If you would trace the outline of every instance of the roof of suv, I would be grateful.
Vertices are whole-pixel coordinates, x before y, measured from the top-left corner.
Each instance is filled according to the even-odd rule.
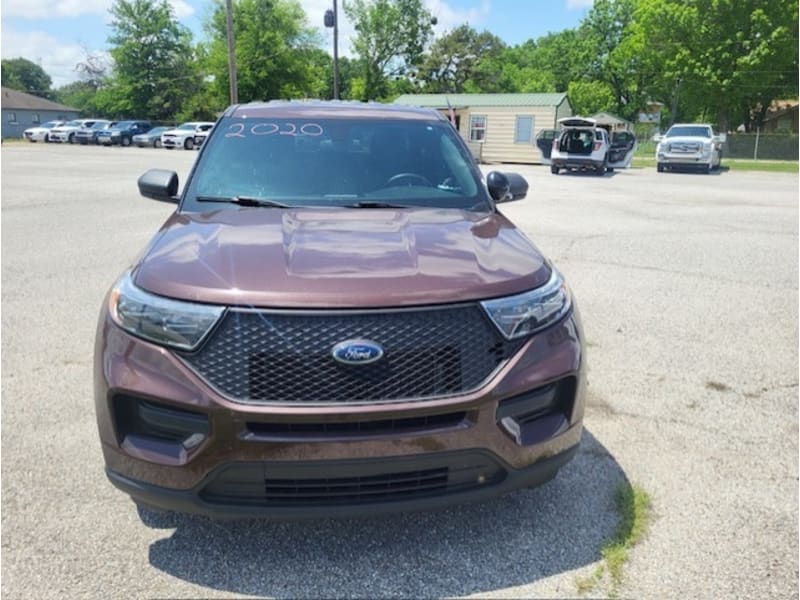
[[[355,101],[294,101],[276,100],[267,102],[256,102],[233,106],[227,109],[224,116],[237,117],[339,117],[362,118],[380,118],[406,120],[446,120],[443,114],[433,109],[409,106],[383,104],[372,102],[366,103]]]

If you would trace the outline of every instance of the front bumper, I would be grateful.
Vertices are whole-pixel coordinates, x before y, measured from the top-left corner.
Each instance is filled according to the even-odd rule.
[[[489,452],[478,450],[433,453],[409,457],[286,463],[259,463],[223,465],[208,475],[205,480],[189,490],[176,490],[134,480],[109,470],[105,471],[112,484],[129,495],[136,503],[159,510],[198,514],[217,519],[263,517],[274,519],[300,519],[330,517],[347,518],[378,515],[404,511],[433,510],[456,504],[481,501],[521,488],[539,486],[554,478],[559,469],[573,458],[578,448],[577,444],[557,454],[544,458],[527,467],[515,470]],[[238,489],[248,487],[253,491],[245,502],[240,498],[226,503],[226,497],[212,494],[220,482],[238,475]],[[338,502],[320,501],[318,495],[321,487],[339,492]],[[449,485],[444,473],[461,471],[459,481]],[[265,497],[262,488],[272,495]],[[399,473],[406,477],[391,477]]]
[[[713,163],[713,155],[709,154],[695,153],[691,154],[679,153],[664,153],[656,153],[656,162],[666,166],[671,166],[689,168],[709,168]]]
[[[99,325],[95,358],[95,407],[106,468],[112,482],[139,502],[161,508],[219,516],[272,516],[294,518],[303,516],[336,515],[428,508],[489,497],[519,487],[542,484],[573,456],[581,436],[584,407],[585,367],[581,326],[576,312],[530,339],[485,386],[474,392],[453,397],[372,405],[258,405],[237,403],[217,393],[172,352],[124,333],[103,313]],[[488,465],[474,476],[474,486],[450,486],[416,495],[359,500],[352,498],[343,503],[331,497],[312,505],[302,502],[270,503],[268,498],[253,498],[252,489],[263,489],[267,474],[275,471],[277,480],[293,479],[292,487],[302,487],[325,474],[337,479],[383,477],[441,469],[462,472],[471,463]],[[202,441],[187,447],[133,434],[126,436],[117,405],[118,399],[137,398],[144,402],[202,417]],[[546,415],[532,423],[527,434],[513,431],[507,424],[509,406],[522,397],[562,381],[569,381],[569,405],[562,413]],[[233,497],[208,493],[221,479],[227,476],[232,489],[243,492]],[[403,429],[382,429],[388,423],[414,425]],[[245,477],[229,479],[237,471]]]

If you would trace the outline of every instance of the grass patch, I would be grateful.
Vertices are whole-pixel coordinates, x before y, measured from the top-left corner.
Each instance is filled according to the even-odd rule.
[[[798,173],[798,161],[782,161],[739,159],[732,159],[723,157],[722,168],[737,171],[760,171],[773,172]],[[656,161],[655,157],[634,156],[631,166],[635,168],[639,168],[656,167]]]
[[[607,576],[609,597],[616,597],[623,580],[623,569],[629,558],[629,552],[645,535],[649,521],[651,502],[648,494],[641,487],[629,485],[626,481],[615,492],[614,501],[619,520],[615,533],[606,542],[601,549],[602,560],[589,576],[576,581],[578,594],[585,594],[596,589]]]

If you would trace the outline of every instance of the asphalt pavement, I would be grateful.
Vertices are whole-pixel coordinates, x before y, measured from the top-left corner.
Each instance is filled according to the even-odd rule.
[[[163,529],[143,526],[131,501],[106,481],[95,423],[92,390],[92,356],[96,323],[104,294],[175,207],[139,197],[135,179],[149,167],[175,169],[184,181],[197,152],[16,143],[2,145],[0,222],[2,226],[2,591],[3,598],[378,597],[576,597],[576,581],[591,574],[617,521],[612,497],[621,484],[646,489],[654,503],[646,537],[632,550],[620,596],[643,598],[796,598],[798,594],[798,175],[724,170],[714,174],[656,173],[655,168],[618,171],[601,177],[588,174],[553,174],[543,166],[483,167],[522,172],[530,182],[529,198],[502,208],[568,278],[582,313],[589,354],[589,396],[581,451],[555,480],[538,489],[519,491],[489,502],[433,512],[354,520],[217,522],[186,516],[163,520]],[[589,595],[606,595],[602,586]]]

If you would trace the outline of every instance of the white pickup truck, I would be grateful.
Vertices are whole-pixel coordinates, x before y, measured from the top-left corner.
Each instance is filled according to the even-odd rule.
[[[662,172],[666,169],[689,168],[700,169],[707,173],[721,166],[722,150],[722,144],[725,140],[725,135],[719,136],[715,135],[712,126],[707,124],[673,124],[664,136],[657,137],[658,145],[656,151],[657,172]]]

